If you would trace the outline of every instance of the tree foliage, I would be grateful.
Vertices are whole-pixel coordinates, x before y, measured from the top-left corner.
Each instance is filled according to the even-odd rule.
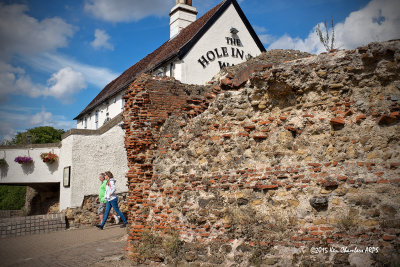
[[[26,186],[14,186],[0,185],[0,210],[18,210],[25,206],[25,202]]]
[[[335,32],[333,19],[331,19],[331,35],[327,24],[327,22],[325,19],[324,25],[325,29],[325,33],[324,34],[321,28],[319,23],[317,27],[316,30],[316,31],[320,41],[324,46],[328,53],[329,52],[335,49]]]
[[[3,144],[5,145],[28,144],[35,144],[56,143],[61,141],[61,135],[66,132],[61,129],[56,129],[52,127],[48,126],[42,126],[40,127],[33,128],[26,130],[28,131],[18,133],[11,141],[4,141]]]

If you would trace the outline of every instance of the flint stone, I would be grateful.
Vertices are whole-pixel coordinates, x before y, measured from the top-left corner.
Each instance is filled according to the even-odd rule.
[[[310,205],[314,208],[319,211],[319,210],[323,210],[327,209],[328,205],[328,198],[326,197],[314,197],[310,199]]]

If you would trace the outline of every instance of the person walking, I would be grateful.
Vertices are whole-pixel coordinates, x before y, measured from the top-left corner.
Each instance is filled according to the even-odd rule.
[[[116,187],[115,185],[116,181],[113,177],[113,175],[110,171],[106,171],[108,172],[105,172],[105,178],[107,182],[106,187],[105,197],[106,203],[106,207],[104,217],[100,225],[96,225],[99,229],[103,230],[104,226],[106,222],[112,206],[115,212],[119,215],[123,222],[123,223],[120,228],[126,227],[127,223],[126,219],[122,212],[120,210],[118,206],[118,198],[116,194]]]
[[[99,208],[98,206],[97,215],[98,213],[100,220],[100,224],[103,220],[106,207],[105,192],[106,192],[107,180],[105,179],[105,175],[104,173],[100,173],[98,178],[101,183],[101,185],[99,189]],[[119,217],[114,214],[115,223],[118,224],[119,222]]]

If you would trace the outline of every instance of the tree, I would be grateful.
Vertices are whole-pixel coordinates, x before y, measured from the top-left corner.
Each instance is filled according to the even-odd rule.
[[[25,202],[26,186],[16,186],[0,185],[0,210],[18,210],[22,208],[25,204]]]
[[[324,23],[325,29],[325,35],[320,28],[320,24],[317,25],[316,31],[321,43],[322,43],[327,51],[328,52],[335,49],[335,32],[333,19],[331,19],[331,24],[332,32],[330,37],[329,30],[327,24],[327,23],[326,19]]]
[[[42,127],[38,127],[29,129],[25,132],[18,133],[12,140],[7,142],[8,145],[21,144],[35,144],[56,143],[60,141],[61,141],[61,135],[66,132],[65,131],[61,129],[56,129],[52,127],[48,126],[40,126]]]

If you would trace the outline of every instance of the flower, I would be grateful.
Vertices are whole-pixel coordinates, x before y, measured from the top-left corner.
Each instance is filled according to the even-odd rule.
[[[27,156],[19,156],[17,157],[16,157],[14,161],[20,164],[28,164],[33,162],[33,159],[31,157]]]
[[[52,163],[53,163],[58,160],[58,156],[55,154],[51,152],[47,153],[42,153],[40,156],[43,161],[43,162]]]

